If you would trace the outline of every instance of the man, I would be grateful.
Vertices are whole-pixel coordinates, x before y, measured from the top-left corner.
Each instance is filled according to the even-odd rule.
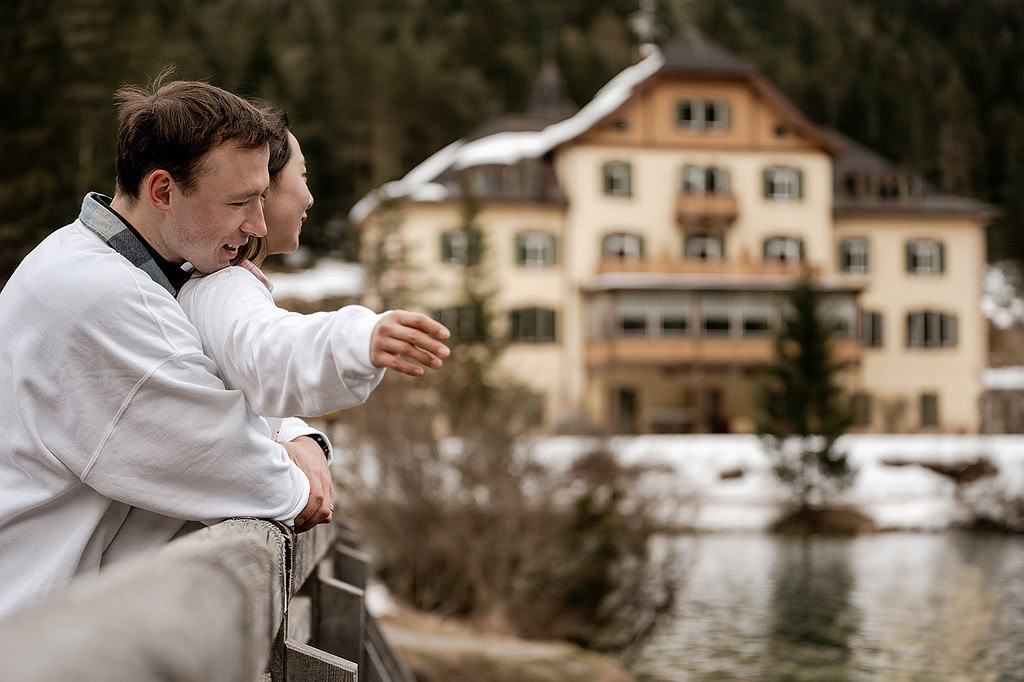
[[[157,81],[150,89],[121,90],[116,160],[117,187],[113,200],[93,192],[85,198],[79,219],[53,233],[26,257],[0,294],[0,427],[5,442],[0,454],[0,616],[120,557],[164,543],[181,531],[185,520],[212,522],[231,516],[257,516],[292,523],[301,531],[331,520],[333,490],[327,465],[328,447],[315,431],[293,426],[281,445],[271,440],[264,422],[249,410],[240,392],[226,390],[173,295],[188,276],[180,267],[186,260],[203,273],[225,267],[248,237],[265,234],[261,197],[268,187],[268,126],[259,112],[244,100],[205,83]]]

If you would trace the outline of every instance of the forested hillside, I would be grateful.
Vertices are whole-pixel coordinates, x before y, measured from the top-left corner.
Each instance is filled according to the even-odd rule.
[[[939,188],[995,202],[1005,211],[990,233],[991,256],[1024,258],[1024,110],[1024,3],[1012,0],[632,0],[172,0],[9,0],[0,31],[0,117],[0,281],[5,280],[24,254],[51,230],[73,219],[86,190],[112,191],[113,92],[121,82],[143,82],[167,63],[177,64],[177,77],[206,79],[240,93],[274,99],[288,110],[309,162],[311,187],[317,200],[303,238],[320,251],[351,243],[344,218],[355,200],[374,185],[393,178],[495,114],[522,109],[543,58],[554,58],[564,74],[572,97],[581,105],[613,74],[629,63],[639,41],[663,41],[688,22],[759,68],[814,121],[828,125],[921,172]]]

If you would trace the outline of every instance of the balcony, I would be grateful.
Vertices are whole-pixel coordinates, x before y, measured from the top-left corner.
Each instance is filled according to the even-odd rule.
[[[795,278],[807,271],[814,277],[819,277],[822,271],[820,266],[809,267],[804,264],[773,261],[749,260],[710,260],[675,258],[625,259],[607,258],[598,263],[597,274],[624,273],[691,275],[761,276]]]
[[[774,338],[770,336],[755,338],[723,338],[680,336],[676,337],[622,337],[591,340],[587,343],[584,353],[585,364],[591,370],[618,367],[653,367],[722,366],[751,367],[766,366],[774,360]],[[862,355],[860,342],[855,338],[836,339],[832,346],[834,360],[858,364]]]
[[[679,223],[685,227],[720,228],[726,227],[735,221],[738,214],[736,198],[730,194],[718,194],[678,193],[676,199],[676,216]]]
[[[586,307],[588,339],[584,349],[585,364],[592,369],[631,366],[674,368],[698,366],[757,367],[773,362],[775,335],[783,327],[785,299],[783,291],[745,291],[647,290],[605,291],[589,295]],[[833,350],[837,360],[856,363],[861,358],[861,345],[857,332],[858,311],[854,294],[847,290],[824,295],[821,312],[834,324]]]

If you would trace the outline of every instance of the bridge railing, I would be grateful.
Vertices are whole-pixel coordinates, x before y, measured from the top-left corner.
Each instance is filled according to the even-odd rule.
[[[69,587],[0,621],[0,680],[139,680],[313,681],[364,682],[412,682],[412,676],[391,649],[364,604],[368,557],[357,549],[352,532],[342,526],[321,526],[301,536],[276,523],[253,519],[230,519],[108,568],[96,576],[79,579]]]

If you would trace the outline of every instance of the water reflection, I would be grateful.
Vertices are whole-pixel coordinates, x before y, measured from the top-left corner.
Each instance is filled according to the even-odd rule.
[[[847,665],[852,658],[851,637],[859,630],[861,619],[859,612],[850,602],[854,581],[847,554],[849,549],[848,543],[830,540],[782,539],[778,543],[772,574],[772,591],[770,637],[770,651],[777,672],[793,679],[812,679],[847,680]]]
[[[687,563],[674,617],[648,644],[633,670],[643,681],[730,680],[1024,680],[1024,537],[994,535],[893,533],[848,540],[798,540],[759,535],[713,535],[685,537],[676,540]]]

